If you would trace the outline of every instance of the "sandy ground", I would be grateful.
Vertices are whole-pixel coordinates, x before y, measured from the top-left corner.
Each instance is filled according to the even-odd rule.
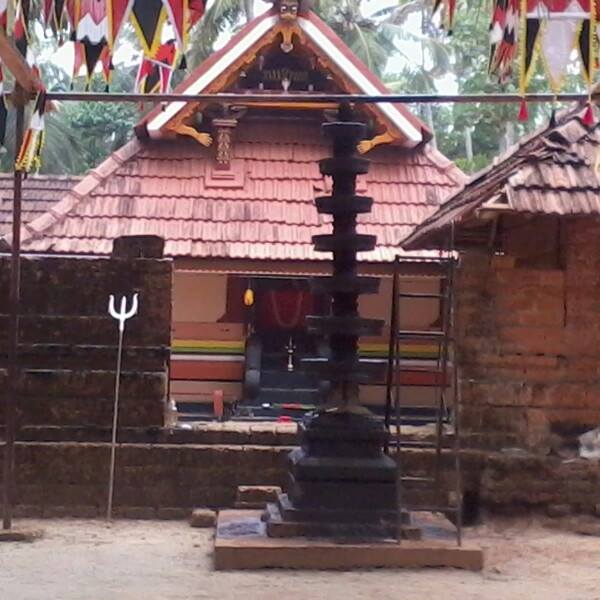
[[[369,599],[434,600],[433,594],[442,600],[462,599],[509,600],[600,600],[600,537],[589,537],[543,528],[537,521],[498,521],[467,530],[468,541],[480,544],[486,551],[486,568],[481,574],[448,569],[391,571],[317,572],[271,571],[253,572],[213,572],[211,559],[212,531],[192,529],[184,522],[119,521],[110,526],[98,521],[55,520],[51,521],[21,521],[18,526],[44,529],[44,538],[33,543],[0,543],[0,600],[177,600],[181,599],[308,600],[348,600]]]

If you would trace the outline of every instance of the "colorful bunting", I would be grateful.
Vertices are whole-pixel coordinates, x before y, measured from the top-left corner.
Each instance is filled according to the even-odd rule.
[[[569,69],[574,50],[578,50],[583,78],[591,87],[600,59],[598,52],[600,44],[600,28],[598,24],[598,12],[600,8],[600,0],[492,0],[492,10],[489,29],[490,48],[488,70],[502,84],[506,83],[513,74],[515,62],[518,58],[520,92],[524,95],[540,59],[552,91],[558,93],[561,89]],[[432,0],[434,12],[442,5],[448,21],[448,29],[452,29],[456,0]]]
[[[517,39],[520,15],[519,0],[495,0],[490,29],[490,53],[489,72],[497,76],[502,84],[509,78],[512,72],[512,67],[518,48]]]
[[[102,73],[106,84],[110,83],[113,69],[112,60],[120,32],[127,21],[131,21],[142,48],[142,55],[143,71],[148,70],[148,64],[157,59],[158,54],[167,51],[160,45],[165,23],[169,22],[173,29],[178,56],[182,57],[180,67],[185,67],[185,54],[189,41],[189,31],[201,18],[205,12],[206,0],[38,0],[44,26],[54,32],[62,43],[63,35],[69,34],[74,44],[74,55],[73,78],[77,77],[85,66],[86,89],[88,88],[98,63],[102,64]],[[33,61],[28,50],[28,30],[27,15],[23,14],[23,0],[0,0],[0,28],[7,23],[7,7],[14,2],[15,14],[13,37],[16,45],[29,62]],[[160,86],[149,86],[157,90]],[[169,62],[158,61],[165,65]]]
[[[126,22],[130,15],[134,0],[107,0],[108,32],[108,43],[109,47],[113,52],[119,34],[125,22]]]
[[[97,65],[101,64],[103,77],[108,90],[113,71],[113,56],[119,35],[125,23],[130,19],[142,47],[142,60],[136,80],[136,90],[144,93],[167,92],[170,88],[176,61],[181,56],[183,63],[189,40],[189,30],[203,17],[207,0],[39,0],[35,8],[40,8],[42,21],[45,28],[54,32],[62,43],[63,35],[69,33],[74,47],[73,80],[85,69],[87,89]],[[38,168],[44,139],[45,92],[41,92],[37,97],[30,124],[15,162],[15,168],[27,172]],[[13,42],[32,68],[37,71],[33,51],[29,43],[29,14],[23,0],[0,0],[0,30],[6,32],[9,8],[14,6]],[[0,64],[0,145],[4,139],[7,111],[3,91],[3,72]],[[175,39],[161,44],[164,26],[167,21],[172,25]]]
[[[15,166],[16,170],[28,173],[39,168],[44,139],[44,128],[45,130],[44,116],[46,101],[46,97],[44,92],[40,92],[37,96],[30,122],[29,127],[25,133],[22,144],[16,159]]]
[[[163,3],[169,17],[170,23],[174,30],[179,50],[184,53],[187,47],[188,39],[188,35],[190,27],[190,13],[188,4],[188,0],[163,0]]]
[[[22,2],[22,0],[16,0],[13,36],[13,40],[20,53],[25,57],[27,56],[28,40],[28,25]]]
[[[155,56],[161,41],[161,37],[163,28],[167,15],[163,5],[163,0],[134,0],[133,6],[131,12],[131,20],[133,24],[138,38],[142,46],[144,57]]]
[[[529,117],[529,114],[526,100],[524,98],[521,102],[518,115],[518,119],[520,122],[524,122],[528,121]]]
[[[108,44],[108,24],[107,7],[106,3],[98,0],[78,0],[78,7],[75,25],[75,44],[80,43],[83,48],[84,62],[86,69],[86,87],[89,87],[95,68],[104,50]]]
[[[206,6],[206,0],[189,0],[190,20],[190,26],[192,27],[201,19],[204,14]]]
[[[141,93],[164,93],[169,91],[175,63],[177,56],[177,46],[175,40],[171,40],[160,45],[156,53],[153,57],[144,57],[137,74],[136,81],[136,92]]]
[[[591,81],[595,67],[595,41],[589,33],[596,30],[595,2],[588,0],[529,0],[522,6],[522,44],[520,85],[522,92],[526,89],[533,74],[537,61],[541,57],[551,87],[554,92],[560,91],[570,62],[573,49],[577,47],[580,53],[582,72],[587,82]]]
[[[66,11],[65,8],[65,0],[43,0],[43,20],[45,28],[50,28],[55,32],[62,32],[65,26]]]
[[[443,19],[445,22],[445,26],[449,34],[451,34],[454,25],[454,21],[456,9],[457,0],[434,0],[433,13],[435,14],[442,6]]]
[[[585,125],[589,127],[593,127],[595,123],[594,112],[593,107],[591,102],[588,102],[584,114],[582,121]]]

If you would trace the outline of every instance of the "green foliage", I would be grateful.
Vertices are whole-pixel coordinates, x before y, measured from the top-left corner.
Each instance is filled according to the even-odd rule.
[[[396,50],[394,42],[396,36],[399,32],[398,26],[387,19],[364,18],[362,8],[365,3],[360,0],[315,0],[313,8],[330,26],[360,59],[375,73],[381,74],[384,70],[390,57]]]
[[[130,103],[115,103],[84,102],[80,103],[69,103],[64,106],[61,118],[68,124],[71,134],[75,137],[79,152],[79,171],[83,172],[98,165],[106,156],[123,145],[131,136],[133,132],[133,127],[138,117],[137,107]]]
[[[188,66],[192,69],[210,56],[220,36],[225,35],[232,35],[235,30],[253,18],[253,0],[213,0],[203,17],[192,31],[190,37],[190,50],[187,58]]]

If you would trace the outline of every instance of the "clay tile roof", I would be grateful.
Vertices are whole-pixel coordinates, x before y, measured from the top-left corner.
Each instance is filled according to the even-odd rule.
[[[22,219],[24,223],[28,223],[50,210],[82,177],[74,176],[34,175],[26,178],[23,183],[22,204]],[[13,195],[13,174],[2,174],[0,176],[0,235],[9,232],[12,225]]]
[[[570,215],[600,215],[600,127],[597,113],[594,126],[588,128],[583,121],[584,108],[578,107],[564,112],[558,117],[556,125],[543,127],[524,139],[490,166],[474,176],[463,188],[453,194],[438,210],[419,225],[402,243],[403,248],[408,249],[443,247],[452,224],[458,225],[475,220],[480,210],[520,213]]]
[[[315,196],[328,192],[330,183],[319,174],[317,160],[330,155],[330,148],[321,135],[319,122],[306,117],[302,120],[264,117],[242,119],[235,132],[231,170],[225,173],[217,169],[212,148],[207,149],[190,140],[132,140],[80,181],[43,215],[27,224],[22,231],[23,246],[26,251],[85,254],[107,254],[111,252],[113,239],[120,235],[153,234],[164,237],[166,255],[173,257],[314,260],[328,259],[330,255],[314,252],[310,237],[330,230],[328,219],[317,214],[314,204]],[[438,207],[441,201],[463,182],[463,174],[450,163],[425,147],[410,152],[398,147],[382,146],[370,152],[371,166],[369,174],[360,179],[358,192],[375,197],[373,213],[360,218],[361,231],[378,235],[378,248],[362,258],[372,261],[390,261],[398,251],[398,242]]]

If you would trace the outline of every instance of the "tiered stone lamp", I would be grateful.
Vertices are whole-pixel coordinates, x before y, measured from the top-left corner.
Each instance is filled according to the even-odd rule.
[[[365,125],[353,121],[350,108],[343,106],[338,113],[338,121],[324,124],[323,131],[333,142],[333,157],[320,161],[321,174],[333,177],[332,195],[315,199],[317,211],[333,216],[333,233],[312,237],[316,251],[333,253],[333,275],[316,279],[313,284],[317,291],[332,294],[331,315],[308,317],[308,326],[314,332],[328,336],[330,340],[330,357],[305,359],[305,366],[317,370],[323,379],[332,382],[329,398],[325,405],[301,424],[301,446],[289,455],[289,481],[286,494],[280,496],[277,503],[270,504],[265,514],[268,535],[272,537],[305,536],[344,538],[382,538],[396,535],[396,468],[394,460],[382,451],[388,434],[381,421],[373,417],[367,409],[360,406],[359,385],[381,377],[386,363],[359,361],[358,340],[361,335],[380,335],[383,321],[361,318],[358,313],[359,294],[378,292],[378,279],[357,276],[357,253],[372,250],[376,244],[376,236],[357,233],[357,215],[371,212],[373,199],[356,194],[356,177],[368,171],[369,161],[356,154],[357,143],[365,137]]]

